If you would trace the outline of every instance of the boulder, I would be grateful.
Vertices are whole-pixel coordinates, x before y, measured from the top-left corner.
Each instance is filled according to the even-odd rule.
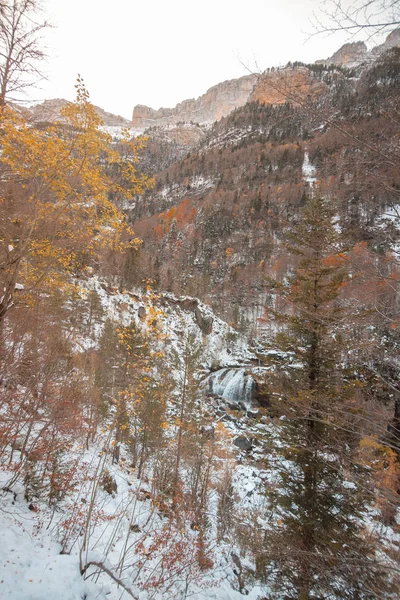
[[[252,446],[252,440],[244,436],[240,436],[236,438],[235,438],[234,442],[233,442],[235,446],[242,450],[247,451],[251,450]]]
[[[187,310],[195,310],[198,306],[198,300],[195,298],[183,298],[185,299],[179,301],[179,303],[182,309]]]
[[[256,419],[255,418],[259,417],[260,413],[258,409],[253,408],[247,411],[247,417]]]
[[[212,331],[213,321],[213,317],[209,316],[203,314],[199,307],[196,307],[195,312],[195,316],[196,322],[203,333],[206,335],[210,334]]]

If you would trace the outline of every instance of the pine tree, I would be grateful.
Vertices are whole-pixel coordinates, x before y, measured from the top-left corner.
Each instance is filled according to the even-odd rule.
[[[276,410],[280,412],[280,444],[272,448],[271,462],[276,461],[278,483],[267,495],[276,518],[273,524],[265,533],[265,541],[257,556],[258,571],[283,598],[306,600],[313,598],[377,598],[384,587],[381,567],[375,559],[374,541],[362,529],[362,516],[369,498],[362,483],[362,470],[353,466],[352,457],[359,441],[358,437],[351,432],[351,418],[348,407],[358,383],[350,377],[346,357],[351,347],[350,316],[340,300],[341,289],[348,279],[346,254],[342,252],[334,223],[334,211],[323,198],[316,197],[308,200],[300,219],[287,237],[287,249],[300,260],[293,273],[281,284],[275,284],[275,289],[284,306],[282,312],[272,311],[282,328],[275,341],[279,348],[287,353],[288,360],[276,368],[272,398],[276,398]]]
[[[175,423],[176,427],[176,455],[173,480],[174,497],[173,500],[173,508],[177,507],[180,485],[180,471],[184,447],[187,442],[186,438],[189,428],[189,424],[195,427],[198,416],[196,409],[196,402],[199,396],[199,386],[196,378],[196,374],[199,367],[199,362],[201,354],[201,346],[197,344],[193,335],[189,334],[185,342],[183,360],[183,365],[180,365],[180,360],[178,355],[175,356],[175,364],[182,370],[178,388]]]

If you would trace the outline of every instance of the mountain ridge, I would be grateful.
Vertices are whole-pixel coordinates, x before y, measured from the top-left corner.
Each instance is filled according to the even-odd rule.
[[[287,67],[266,69],[263,73],[245,75],[239,78],[222,81],[211,87],[203,94],[196,98],[185,99],[172,108],[162,107],[157,110],[142,104],[134,106],[131,120],[104,110],[98,106],[94,106],[106,127],[124,127],[133,128],[138,134],[155,127],[167,130],[185,123],[199,124],[209,126],[230,114],[250,101],[256,101],[276,105],[284,103],[288,98],[277,89],[282,85],[282,78],[290,89],[301,88],[303,92],[307,89],[313,96],[323,91],[320,85],[308,77],[296,63],[288,63]],[[384,42],[369,50],[363,41],[344,43],[330,58],[315,60],[315,65],[361,69],[377,60],[384,52],[400,45],[400,27],[388,34]],[[53,98],[32,106],[18,108],[32,123],[63,121],[59,114],[68,101],[61,98]],[[288,81],[294,77],[293,83]]]
[[[180,122],[194,122],[202,124],[210,124],[227,116],[236,109],[253,100],[260,100],[257,90],[260,79],[265,83],[266,75],[270,78],[274,72],[282,73],[285,69],[273,69],[266,69],[263,73],[246,75],[240,78],[224,81],[210,88],[202,95],[197,98],[184,100],[172,108],[161,108],[157,110],[141,104],[135,106],[133,110],[132,123],[133,127],[143,131],[148,128],[156,126],[167,127],[175,126]],[[384,52],[389,49],[400,45],[400,28],[393,31],[388,35],[383,43],[368,51],[365,42],[353,42],[342,45],[330,58],[317,60],[314,64],[321,65],[354,68],[359,67],[363,64],[373,62]],[[276,94],[273,88],[267,92],[264,88],[263,94],[266,102],[273,104],[280,104],[285,101],[281,94]],[[312,85],[301,76],[301,87]],[[228,96],[227,102],[224,96]]]
[[[60,98],[53,99],[48,99],[41,103],[26,107],[18,107],[28,120],[34,123],[39,123],[48,122],[52,123],[57,122],[63,122],[63,119],[60,115],[62,109],[69,103],[66,99]],[[94,107],[97,113],[104,123],[104,126],[113,127],[130,127],[131,123],[129,120],[119,115],[116,115],[105,110],[100,107],[95,105]]]
[[[250,74],[237,79],[227,80],[213,86],[196,99],[187,99],[179,103],[173,108],[162,108],[155,110],[144,105],[136,105],[133,111],[132,122],[133,127],[143,129],[156,125],[167,126],[175,125],[181,121],[187,122],[191,121],[210,124],[229,114],[236,108],[246,103],[257,79],[257,75]]]

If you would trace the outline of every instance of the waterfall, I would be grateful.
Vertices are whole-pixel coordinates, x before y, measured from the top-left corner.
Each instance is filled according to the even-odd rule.
[[[255,382],[252,376],[246,373],[247,368],[225,368],[211,374],[207,379],[209,392],[220,396],[224,399],[236,403],[241,403],[245,405],[246,409],[251,409],[255,386]]]
[[[304,155],[304,159],[302,169],[303,177],[304,181],[310,185],[312,188],[317,181],[316,176],[316,168],[310,163],[308,150],[306,151]]]

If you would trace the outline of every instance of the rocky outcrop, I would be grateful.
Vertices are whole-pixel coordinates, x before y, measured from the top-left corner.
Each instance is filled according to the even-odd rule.
[[[200,309],[199,307],[196,307],[195,312],[195,320],[199,327],[205,335],[209,335],[212,331],[213,322],[213,318],[209,315],[205,315]]]
[[[380,56],[382,53],[395,47],[400,47],[400,28],[397,28],[390,33],[383,44],[377,46],[371,50],[371,54],[375,56]]]
[[[135,129],[144,129],[155,126],[171,127],[181,122],[191,122],[205,124],[210,124],[229,114],[235,109],[245,104],[249,98],[257,79],[256,75],[249,75],[237,79],[225,81],[211,88],[203,95],[196,99],[185,100],[173,108],[161,108],[157,110],[141,105],[135,107],[133,112],[132,125]]]
[[[295,104],[302,103],[306,98],[318,96],[326,90],[327,86],[308,69],[305,67],[288,67],[280,69],[274,69],[268,70],[260,77],[258,82],[255,86],[250,98],[251,101],[256,101],[265,104],[280,105],[289,101]]]
[[[65,121],[61,114],[62,109],[68,104],[68,101],[64,99],[52,99],[50,100],[45,100],[43,103],[32,106],[25,109],[25,116],[34,123],[44,123],[63,122]],[[130,127],[130,121],[120,116],[108,112],[99,107],[95,106],[96,111],[107,127]]]
[[[353,68],[358,66],[367,60],[368,60],[369,54],[366,44],[363,42],[354,42],[345,44],[329,58],[317,61],[317,64],[333,65],[338,66],[344,66],[349,68]]]
[[[251,450],[253,445],[252,440],[244,436],[240,436],[236,438],[235,438],[233,442],[235,446],[236,446],[240,449],[245,451],[249,451]]]
[[[35,123],[53,123],[59,121],[65,121],[65,119],[61,117],[61,112],[68,102],[64,99],[60,99],[56,99],[46,100],[43,103],[32,106],[28,108],[29,119]]]
[[[370,51],[368,51],[366,44],[363,42],[346,43],[336,52],[329,58],[316,61],[317,64],[344,66],[350,68],[354,68],[366,63],[371,62],[389,49],[400,46],[400,28],[397,28],[388,35],[384,43],[375,47]]]

